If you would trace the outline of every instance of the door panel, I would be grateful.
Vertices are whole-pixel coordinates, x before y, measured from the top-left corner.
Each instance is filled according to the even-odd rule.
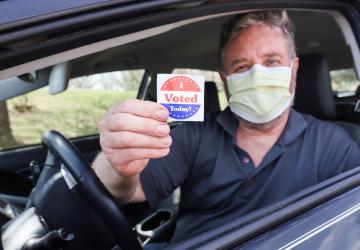
[[[3,193],[17,195],[22,195],[24,196],[28,194],[33,186],[29,165],[31,161],[37,161],[41,167],[45,161],[46,151],[42,145],[35,145],[33,146],[1,151],[0,154],[0,193]],[[90,163],[93,161],[100,149],[99,139],[98,135],[84,137],[71,140],[74,144],[88,161]]]

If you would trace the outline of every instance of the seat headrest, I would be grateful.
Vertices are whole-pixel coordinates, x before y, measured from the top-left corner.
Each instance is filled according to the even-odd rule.
[[[212,112],[221,111],[220,106],[218,92],[215,82],[210,81],[206,81],[205,84],[204,103],[205,113]]]
[[[332,120],[336,118],[336,109],[334,97],[331,87],[331,81],[328,63],[326,59],[323,55],[311,54],[300,56],[299,68],[297,76],[297,83],[293,108],[300,112],[310,114],[318,118],[328,120]]]

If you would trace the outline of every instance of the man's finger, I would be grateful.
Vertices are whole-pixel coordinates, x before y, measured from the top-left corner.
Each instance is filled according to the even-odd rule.
[[[145,134],[150,136],[163,137],[168,135],[170,131],[168,124],[159,121],[154,119],[140,117],[133,114],[127,113],[116,113],[114,114],[110,114],[103,120],[99,124],[99,130],[100,132],[108,130],[113,132],[122,131],[130,131]]]
[[[132,162],[136,160],[142,160],[160,158],[165,156],[170,152],[169,148],[162,149],[136,148],[128,148],[126,149],[117,149],[111,150],[111,152],[104,152],[109,160],[112,166],[123,166]]]
[[[128,113],[133,114],[137,116],[150,118],[165,122],[167,121],[169,114],[167,109],[162,105],[155,102],[148,101],[144,101],[135,99],[134,100],[130,100],[124,101],[110,109],[109,112],[113,114],[120,113]]]
[[[133,132],[125,131],[121,131],[119,132],[115,132],[103,134],[100,138],[100,142],[103,147],[107,147],[116,149],[125,148],[152,148],[156,149],[167,148],[171,145],[172,141],[171,136],[159,137],[155,137]]]

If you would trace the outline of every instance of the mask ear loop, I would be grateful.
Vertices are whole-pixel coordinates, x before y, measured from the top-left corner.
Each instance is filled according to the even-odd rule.
[[[289,91],[291,94],[291,99],[290,103],[291,101],[291,106],[293,106],[294,98],[296,90],[294,89],[293,93],[290,92],[290,86],[292,83],[291,81],[289,87]],[[293,70],[293,65],[294,59],[291,59],[290,69],[291,73],[291,80],[292,82]],[[296,78],[293,80],[296,81]]]

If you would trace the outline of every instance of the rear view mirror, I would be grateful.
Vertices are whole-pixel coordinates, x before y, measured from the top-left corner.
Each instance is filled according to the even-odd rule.
[[[50,73],[49,82],[49,93],[52,95],[65,91],[67,89],[69,80],[70,78],[70,72],[71,68],[69,62],[65,62],[53,66]]]

